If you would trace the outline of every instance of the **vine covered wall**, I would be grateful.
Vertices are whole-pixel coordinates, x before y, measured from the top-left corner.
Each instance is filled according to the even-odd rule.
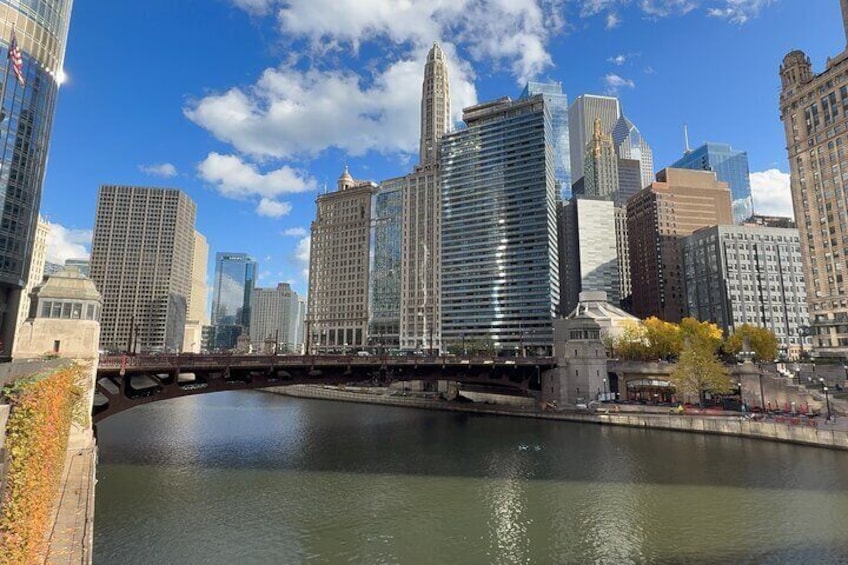
[[[74,421],[83,422],[83,390],[81,386],[83,369],[79,364],[62,368],[47,375],[39,375],[19,380],[5,389],[4,393],[11,405],[6,435],[7,473],[0,503],[0,565],[27,565],[42,562],[47,540],[46,535],[52,519],[52,513],[62,475],[71,425]]]

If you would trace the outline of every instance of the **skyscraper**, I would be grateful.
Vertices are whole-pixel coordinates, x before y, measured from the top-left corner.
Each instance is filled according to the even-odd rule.
[[[731,146],[726,144],[708,142],[701,146],[688,152],[670,167],[674,168],[713,171],[719,180],[728,184],[731,190],[733,217],[733,223],[740,224],[753,214],[753,203],[751,191],[747,152],[733,150]]]
[[[569,125],[568,100],[567,95],[563,93],[561,83],[557,82],[544,83],[530,81],[526,86],[520,97],[522,99],[541,94],[550,113],[551,119],[551,125],[552,143],[554,151],[554,171],[556,180],[560,186],[559,195],[564,199],[571,197],[571,187],[572,183],[569,138]]]
[[[21,295],[20,305],[18,309],[18,319],[17,326],[20,327],[29,316],[30,312],[30,294],[35,287],[42,282],[44,269],[46,261],[47,241],[50,225],[43,217],[39,215],[30,266],[28,280],[25,288]]]
[[[603,133],[609,133],[621,115],[618,98],[586,94],[577,97],[572,103],[568,113],[570,158],[572,184],[577,183],[584,175],[584,160],[586,148],[594,130],[594,122],[596,118],[601,118],[601,128]]]
[[[299,351],[302,337],[298,329],[298,322],[300,318],[300,298],[288,283],[279,283],[276,288],[253,288],[251,304],[250,338],[254,351],[264,351],[268,353],[295,352]],[[275,344],[269,352],[265,350],[265,343],[271,343]]]
[[[368,330],[370,233],[372,197],[377,187],[374,182],[354,180],[346,166],[334,192],[318,196],[316,218],[311,225],[311,239],[307,323],[307,352],[345,352],[367,346]]]
[[[4,202],[0,243],[0,359],[9,359],[17,323],[17,314],[20,298],[27,281],[36,234],[42,187],[46,165],[53,115],[61,79],[72,6],[72,0],[44,0],[37,2],[7,2],[0,3],[0,74],[7,80],[0,91],[0,111],[5,116],[0,123],[0,136],[4,141],[0,150],[0,194]],[[21,81],[9,67],[10,59],[7,55],[14,35],[21,57]]]
[[[629,119],[622,115],[612,128],[612,136],[618,155],[621,159],[632,159],[640,162],[640,172],[641,182],[640,189],[650,185],[654,179],[652,150],[638,129]]]
[[[582,187],[582,193],[588,196],[595,196],[610,199],[614,199],[619,189],[618,159],[611,135],[603,131],[601,118],[595,118],[593,133],[586,147],[584,159],[584,181]]]
[[[374,199],[373,222],[373,253],[370,277],[370,307],[369,340],[373,346],[381,350],[387,348],[395,349],[399,348],[401,295],[402,230],[403,190],[406,183],[406,176],[382,182]]]
[[[701,227],[731,223],[730,192],[726,184],[717,180],[713,172],[669,168],[658,172],[656,181],[631,198],[627,205],[627,224],[633,304],[633,313],[640,318],[655,316],[670,322],[678,322],[686,315],[681,248],[681,240]]]
[[[249,333],[250,323],[250,302],[257,275],[257,262],[246,253],[218,252],[216,256],[216,265],[213,286],[213,298],[211,316],[211,323],[215,330],[213,348],[227,350],[236,347],[238,336]]]
[[[400,348],[410,350],[440,347],[440,324],[441,226],[440,185],[441,173],[439,159],[441,138],[451,129],[449,80],[446,58],[438,44],[434,44],[428,55],[422,86],[420,160],[413,173],[407,176],[403,192],[403,209],[400,326]]]
[[[185,193],[174,189],[105,185],[99,191],[92,244],[91,277],[102,294],[103,306],[101,320],[101,349],[117,351],[134,350],[138,352],[167,351],[181,351],[183,343],[188,299],[191,293],[192,266],[195,240],[195,225],[196,205]]]
[[[824,355],[848,356],[848,281],[845,274],[848,269],[848,220],[846,209],[848,161],[845,153],[848,146],[848,137],[845,133],[845,106],[848,102],[848,87],[843,80],[848,67],[848,49],[827,60],[825,71],[815,75],[809,58],[801,51],[793,51],[786,55],[780,68],[781,81],[780,110],[785,129],[791,179],[791,188],[795,217],[800,234],[812,328],[813,345]],[[847,35],[848,31],[848,1],[842,0],[841,7]]]
[[[686,299],[688,315],[700,320],[713,322],[729,333],[745,323],[771,330],[775,334],[782,349],[792,358],[800,352],[800,329],[807,326],[809,322],[798,229],[754,226],[737,226],[719,225],[698,230],[682,241]]]
[[[183,342],[183,351],[200,353],[202,344],[202,327],[207,324],[206,310],[207,290],[206,279],[209,247],[205,237],[195,230],[195,242],[192,262],[191,291],[188,300],[185,335]]]
[[[463,118],[467,127],[445,136],[442,142],[442,329],[444,342],[453,344],[484,340],[501,350],[512,351],[528,346],[550,349],[552,342],[552,319],[559,301],[559,280],[556,208],[557,196],[550,122],[543,95],[515,101],[505,98],[464,109]]]

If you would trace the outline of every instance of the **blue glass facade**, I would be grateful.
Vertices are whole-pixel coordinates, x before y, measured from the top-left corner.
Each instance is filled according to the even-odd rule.
[[[3,117],[0,123],[0,197],[2,201],[2,214],[0,218],[0,340],[0,357],[8,357],[15,329],[17,309],[21,291],[26,282],[36,227],[53,117],[58,90],[72,5],[71,0],[0,0],[0,78],[8,77],[0,95]],[[23,57],[22,73],[26,84],[21,85],[7,67],[9,60],[7,56],[13,28]]]
[[[550,83],[528,82],[519,99],[524,99],[541,94],[550,115],[551,129],[551,142],[554,152],[554,172],[556,180],[560,187],[559,192],[562,199],[570,198],[572,194],[572,179],[570,159],[569,124],[568,101],[567,95],[562,91],[561,83]]]
[[[442,142],[442,336],[445,347],[482,340],[502,351],[516,351],[528,347],[550,350],[552,339],[551,325],[559,299],[559,283],[556,223],[557,184],[555,177],[551,118],[542,95],[515,101],[506,99],[465,109],[466,128],[447,135]]]
[[[257,264],[252,258],[243,253],[217,252],[211,318],[212,325],[216,327],[215,336],[215,348],[228,349],[235,347],[237,338],[250,327],[250,302],[256,280]]]
[[[677,168],[714,171],[719,181],[728,183],[731,193],[733,217],[735,223],[740,224],[753,214],[753,203],[751,191],[748,160],[746,152],[733,150],[730,145],[710,142],[687,153],[670,167]]]
[[[378,349],[399,347],[401,286],[402,213],[403,207],[403,188],[406,183],[406,176],[384,181],[374,198],[373,213],[372,247],[373,251],[370,285],[369,343]]]

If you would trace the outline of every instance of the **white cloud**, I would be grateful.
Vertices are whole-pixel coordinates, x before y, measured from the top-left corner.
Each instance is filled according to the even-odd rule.
[[[308,232],[305,228],[301,227],[294,227],[286,229],[282,233],[283,235],[289,237],[301,237],[307,236]]]
[[[300,269],[301,275],[305,281],[308,281],[309,275],[309,265],[311,249],[311,236],[306,236],[299,240],[294,253],[294,258]]]
[[[725,19],[731,23],[740,24],[746,23],[750,18],[758,16],[761,10],[774,3],[774,0],[724,0],[724,8],[711,8],[707,10],[709,16]]]
[[[604,78],[604,82],[606,86],[606,92],[609,94],[616,95],[623,88],[635,88],[635,84],[634,80],[626,79],[614,73],[608,73]]]
[[[217,191],[224,196],[235,199],[243,199],[257,196],[271,200],[281,195],[305,192],[316,189],[316,181],[303,172],[286,165],[265,173],[260,172],[257,166],[246,162],[236,155],[223,155],[212,151],[198,166],[198,173],[203,180],[215,186]]]
[[[606,19],[605,29],[610,30],[617,28],[621,23],[621,17],[615,12],[611,12],[607,14]]]
[[[698,2],[691,0],[640,0],[639,6],[644,13],[649,17],[657,18],[675,15],[684,15],[697,8]]]
[[[138,169],[146,174],[159,177],[168,178],[176,176],[178,172],[175,166],[170,163],[160,163],[162,164],[141,165]]]
[[[264,15],[268,14],[276,3],[276,0],[233,0],[234,4],[238,7],[252,14],[259,15]]]
[[[607,62],[611,63],[617,66],[621,66],[625,64],[627,60],[627,55],[623,54],[619,54],[609,58],[608,57]]]
[[[790,175],[775,169],[770,169],[765,171],[752,173],[750,177],[754,208],[757,214],[790,217],[794,217],[790,186]]]
[[[47,247],[46,260],[51,263],[62,264],[68,259],[73,258],[84,258],[89,257],[89,250],[93,233],[92,230],[67,228],[59,223],[48,222],[49,226],[49,230],[47,238]]]
[[[281,202],[266,198],[262,198],[256,208],[257,215],[274,218],[278,218],[290,213],[292,209],[292,205],[287,202]]]

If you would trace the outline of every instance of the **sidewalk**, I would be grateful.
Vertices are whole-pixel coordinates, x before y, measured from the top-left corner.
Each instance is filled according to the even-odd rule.
[[[95,469],[97,452],[96,446],[92,445],[82,448],[68,449],[60,492],[60,497],[54,509],[53,529],[49,532],[49,547],[44,563],[48,564],[87,565],[91,563],[93,546]]]

